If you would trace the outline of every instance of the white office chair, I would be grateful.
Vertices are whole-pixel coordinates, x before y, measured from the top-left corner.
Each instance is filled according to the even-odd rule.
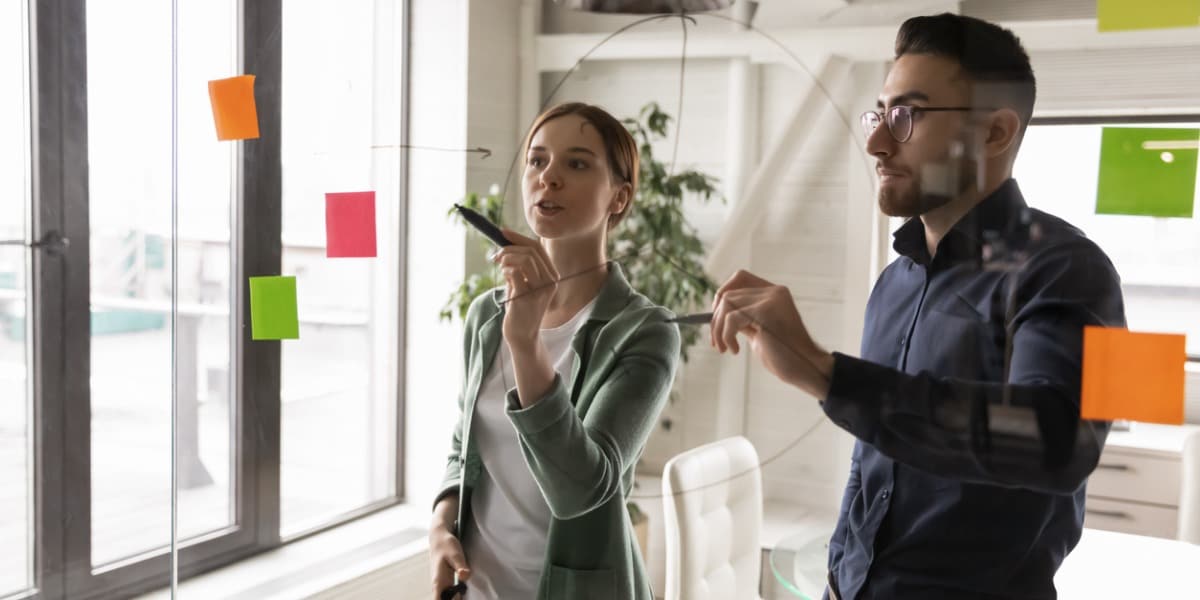
[[[665,600],[758,600],[761,566],[760,534],[763,508],[761,474],[755,449],[746,438],[738,436],[707,444],[675,456],[665,465],[663,479],[666,558]]]
[[[1184,444],[1181,460],[1181,489],[1178,522],[1178,539],[1195,544],[1200,544],[1200,432],[1191,434]]]

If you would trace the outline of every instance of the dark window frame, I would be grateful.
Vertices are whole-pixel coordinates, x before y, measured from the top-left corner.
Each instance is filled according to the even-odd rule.
[[[30,251],[30,350],[33,414],[34,590],[9,597],[13,600],[127,597],[169,586],[171,577],[171,552],[162,549],[94,570],[91,563],[91,433],[90,411],[90,307],[87,101],[86,0],[26,0],[29,5],[32,196],[32,238],[39,239],[48,232],[60,232],[72,242],[61,255],[39,250]],[[237,183],[237,226],[234,232],[231,328],[237,337],[231,352],[236,406],[231,440],[235,445],[233,488],[234,525],[179,547],[178,575],[181,580],[347,523],[404,501],[404,392],[406,276],[407,151],[400,150],[399,226],[398,257],[396,436],[395,488],[389,498],[349,512],[326,524],[284,540],[280,538],[281,384],[281,342],[250,341],[249,276],[281,274],[282,181],[281,154],[282,0],[241,1],[237,50],[242,72],[253,73],[261,138],[239,144]],[[401,1],[401,142],[407,144],[409,128],[410,2]]]

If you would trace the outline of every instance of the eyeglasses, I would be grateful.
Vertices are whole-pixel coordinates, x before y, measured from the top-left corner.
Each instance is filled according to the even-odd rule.
[[[878,111],[865,111],[860,117],[860,122],[867,138],[874,133],[881,123],[885,122],[892,137],[899,143],[903,143],[909,140],[913,132],[914,114],[924,112],[971,111],[976,110],[993,110],[989,108],[963,107],[917,107],[901,105],[897,105],[890,108],[883,114]]]

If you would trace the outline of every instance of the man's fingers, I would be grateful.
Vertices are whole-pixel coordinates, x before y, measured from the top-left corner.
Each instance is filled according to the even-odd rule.
[[[731,349],[735,354],[741,349],[735,336],[738,332],[751,327],[756,333],[760,327],[755,314],[755,308],[762,302],[764,291],[758,287],[749,289],[737,289],[728,291],[722,296],[721,301],[715,308],[710,334],[714,344],[721,353]]]
[[[712,341],[712,345],[720,352],[724,353],[729,347],[723,334],[726,319],[729,312],[736,309],[739,305],[734,303],[732,299],[741,295],[739,290],[728,290],[719,295],[718,299],[714,305],[713,311],[714,315],[711,322],[710,329],[710,336]]]
[[[722,335],[726,344],[730,347],[735,355],[740,351],[740,345],[737,340],[737,335],[744,332],[749,336],[755,336],[759,330],[758,325],[750,317],[745,310],[738,309],[729,312],[724,322]]]
[[[710,329],[710,335],[713,345],[718,351],[723,353],[730,347],[724,334],[724,330],[728,314],[731,310],[735,310],[740,305],[733,303],[732,298],[739,295],[739,290],[733,290],[722,294],[719,300],[714,307],[713,311],[714,315],[711,322]]]
[[[768,281],[749,272],[744,270],[737,270],[718,290],[717,295],[720,296],[729,291],[737,289],[761,287],[765,287],[773,285]]]

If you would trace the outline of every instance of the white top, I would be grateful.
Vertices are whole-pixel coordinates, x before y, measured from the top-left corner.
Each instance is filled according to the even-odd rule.
[[[464,550],[471,575],[468,581],[469,597],[475,600],[506,600],[536,597],[544,559],[551,512],[525,461],[515,428],[507,416],[505,395],[508,388],[516,386],[512,358],[505,343],[501,342],[497,358],[503,369],[503,378],[495,362],[490,367],[480,389],[470,434],[485,468],[470,498],[472,515],[465,538]],[[574,355],[570,342],[590,314],[595,299],[565,323],[555,328],[540,330],[540,338],[555,369],[569,385]]]

